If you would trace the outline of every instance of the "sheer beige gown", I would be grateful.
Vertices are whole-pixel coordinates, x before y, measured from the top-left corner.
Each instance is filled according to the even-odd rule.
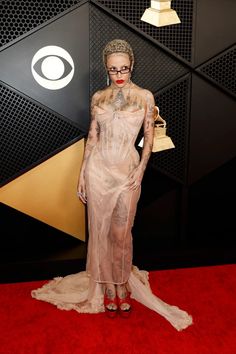
[[[132,298],[163,316],[179,331],[192,324],[192,317],[186,312],[175,306],[167,304],[152,293],[149,283],[147,271],[140,270],[132,264],[132,236],[131,231],[134,221],[137,205],[141,191],[141,187],[133,191],[128,189],[127,185],[130,175],[140,162],[140,157],[134,144],[145,117],[145,108],[134,111],[115,111],[98,108],[95,109],[96,118],[100,128],[99,139],[88,158],[85,171],[89,236],[86,271],[64,277],[58,277],[52,280],[41,288],[32,291],[32,296],[37,299],[49,302],[61,309],[69,310],[73,309],[82,313],[95,313],[104,312],[103,298],[104,290],[103,283],[121,284],[127,282]]]

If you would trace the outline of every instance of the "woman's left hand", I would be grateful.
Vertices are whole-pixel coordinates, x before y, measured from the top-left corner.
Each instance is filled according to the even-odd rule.
[[[140,167],[137,167],[131,174],[129,178],[128,187],[129,190],[135,190],[139,188],[141,184],[143,176],[143,173]]]

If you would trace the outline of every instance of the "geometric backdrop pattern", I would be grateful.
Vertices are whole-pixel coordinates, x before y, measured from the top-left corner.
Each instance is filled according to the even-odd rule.
[[[236,97],[236,44],[233,47],[225,51],[219,55],[210,60],[206,63],[205,63],[197,69],[203,73],[216,83],[227,90]]]
[[[190,63],[192,60],[192,47],[193,15],[193,0],[173,0],[171,3],[171,7],[176,10],[181,21],[181,25],[175,25],[158,28],[140,20],[146,8],[150,7],[150,0],[136,1],[138,0],[121,0],[117,1],[109,0],[99,0],[100,3],[110,9],[116,14],[120,16],[136,27],[140,30],[148,35]]]
[[[1,149],[0,182],[2,186],[0,194],[0,198],[3,203],[21,212],[23,220],[25,214],[78,238],[85,240],[85,213],[84,206],[76,195],[76,189],[79,171],[83,154],[83,138],[85,131],[77,122],[84,119],[87,127],[88,117],[88,72],[88,43],[87,36],[89,31],[87,15],[88,11],[88,4],[83,4],[87,1],[54,0],[16,1],[0,1],[0,80]],[[31,65],[33,56],[39,49],[46,46],[61,47],[70,53],[74,60],[75,74],[70,84],[57,91],[47,90],[36,83],[32,75]],[[55,84],[72,68],[67,63],[66,58],[57,55],[57,59],[60,63],[61,75],[50,76],[58,68],[54,65],[49,72],[46,64],[47,79]],[[52,53],[47,50],[36,70],[42,68],[43,63],[48,63],[58,51]]]
[[[208,149],[207,159],[205,154],[199,155],[199,140],[203,139],[201,130],[192,129],[194,123],[198,126],[199,119],[198,112],[193,112],[194,106],[204,108],[204,116],[208,124],[214,129],[214,133],[206,143],[212,144],[218,132],[215,127],[223,117],[216,114],[212,115],[213,109],[206,100],[208,96],[198,91],[198,87],[205,87],[209,97],[215,99],[214,90],[221,88],[222,99],[218,104],[226,101],[222,98],[235,95],[235,68],[236,62],[235,45],[230,44],[230,49],[221,46],[204,60],[198,52],[204,51],[204,46],[196,46],[198,33],[198,42],[203,43],[202,39],[205,35],[202,23],[208,26],[210,38],[217,38],[217,34],[208,23],[208,14],[199,17],[201,6],[207,2],[210,7],[211,0],[175,0],[171,2],[172,8],[176,10],[181,20],[180,24],[158,28],[140,20],[144,10],[150,6],[150,0],[95,0],[85,1],[79,0],[1,1],[0,8],[0,45],[8,48],[0,48],[1,63],[6,63],[6,57],[12,58],[14,51],[29,58],[24,46],[33,48],[35,38],[43,43],[49,37],[54,39],[54,33],[58,34],[60,43],[61,37],[66,33],[64,23],[74,16],[76,22],[72,24],[71,31],[65,39],[65,43],[72,43],[72,48],[77,49],[77,44],[72,41],[80,42],[74,33],[78,34],[82,33],[84,44],[89,44],[89,58],[86,62],[86,69],[82,70],[83,88],[90,96],[97,90],[106,86],[106,74],[102,61],[102,49],[109,40],[120,37],[128,40],[133,48],[135,56],[135,67],[132,78],[135,83],[152,91],[161,115],[167,122],[167,133],[175,143],[175,148],[152,154],[150,162],[153,167],[181,183],[185,184],[187,174],[192,173],[192,182],[208,173],[206,168],[197,173],[192,167],[195,161],[190,161],[190,146],[196,153],[193,159],[201,159],[201,165],[207,164],[214,158],[215,150]],[[44,164],[48,158],[52,157],[80,139],[84,134],[66,114],[50,106],[51,98],[48,104],[38,98],[40,90],[33,96],[19,85],[21,73],[17,76],[6,66],[15,81],[11,82],[1,76],[0,93],[1,97],[0,110],[2,121],[1,154],[1,182],[6,183],[39,164]],[[84,5],[90,9],[89,24],[85,31],[75,25],[81,26],[82,21],[77,21],[77,9],[79,17]],[[222,160],[212,168],[218,167],[232,156],[233,146],[228,149],[222,144],[225,153]],[[227,112],[229,119],[233,119],[233,105],[229,104]],[[213,5],[221,10],[221,0],[216,0]],[[196,58],[200,58],[195,69],[193,64]],[[64,105],[64,101],[56,96],[60,105]],[[72,90],[76,96],[78,92],[73,85]],[[222,125],[222,135],[228,130]],[[89,120],[89,115],[86,110],[85,119]],[[214,121],[213,126],[210,119],[213,115]],[[88,22],[87,17],[83,17],[84,22]],[[85,35],[89,33],[89,41]]]
[[[0,91],[1,101],[0,105],[1,125],[1,183],[6,182],[20,173],[23,173],[26,169],[55,151],[83,133],[72,123],[65,120],[21,95],[0,84]]]
[[[12,0],[8,1],[2,0],[0,3],[0,29],[1,27],[0,36],[0,46],[2,46],[22,35],[71,7],[72,6],[80,2],[82,0],[59,0],[61,1],[49,0],[45,1],[43,0],[17,1]]]
[[[166,119],[168,132],[175,145],[175,149],[166,150],[161,152],[153,153],[150,160],[151,165],[165,174],[182,183],[188,182],[187,174],[191,173],[192,179],[194,172],[190,170],[195,162],[189,160],[190,156],[189,146],[197,151],[199,141],[202,137],[198,130],[190,130],[193,116],[192,106],[193,98],[200,104],[198,98],[201,93],[193,92],[196,97],[192,97],[193,91],[193,83],[192,78],[195,72],[202,83],[206,82],[210,83],[208,90],[204,96],[206,101],[209,94],[217,87],[227,96],[235,96],[236,70],[236,57],[235,44],[226,49],[222,40],[212,56],[201,62],[200,58],[205,49],[209,53],[215,49],[214,40],[219,36],[226,38],[229,31],[235,27],[229,11],[234,9],[233,2],[226,11],[222,11],[223,4],[218,0],[214,4],[217,15],[221,20],[230,22],[226,26],[214,24],[213,29],[208,26],[208,16],[210,12],[210,1],[198,0],[176,0],[171,2],[171,7],[176,10],[181,20],[180,24],[158,28],[140,20],[145,9],[150,7],[150,0],[123,0],[119,1],[105,0],[93,0],[94,10],[91,5],[90,24],[92,42],[90,46],[91,66],[90,94],[101,87],[101,82],[105,82],[105,73],[98,69],[98,65],[103,66],[99,61],[98,54],[104,44],[104,39],[109,40],[115,37],[126,38],[134,48],[136,60],[134,72],[132,76],[135,83],[150,90],[154,93],[157,105],[160,109],[160,114]],[[201,156],[201,163],[207,165],[209,161],[214,160],[214,151],[209,151],[208,161],[205,154]],[[204,102],[204,114],[208,123],[213,108]],[[233,156],[233,146],[230,152],[224,145],[221,149],[225,151],[225,162]],[[229,120],[235,115],[235,108],[231,105],[226,107]],[[200,45],[206,37],[208,38],[207,49]],[[197,173],[196,177],[201,179],[207,171],[202,170],[202,174]],[[213,135],[217,135],[217,126],[212,126]],[[162,52],[167,55],[163,62],[161,57]],[[216,113],[215,120],[221,120],[221,116]],[[209,27],[207,35],[202,29]],[[198,58],[198,66],[194,67],[196,58]],[[178,63],[177,71],[171,69]],[[226,133],[227,129],[222,127],[222,134]],[[207,15],[203,9],[208,9]],[[193,147],[193,141],[198,145]],[[149,36],[151,41],[146,40]],[[151,47],[154,46],[153,54]],[[200,157],[196,156],[198,162]],[[95,79],[98,73],[98,80]]]
[[[1,202],[19,211],[66,233],[85,242],[85,210],[84,206],[80,201],[76,193],[76,187],[84,149],[84,139],[81,140],[71,145],[13,180],[2,187],[0,191],[0,198]],[[36,237],[33,231],[31,238]],[[21,234],[17,236],[24,238],[24,235]]]
[[[132,78],[137,84],[148,89],[154,93],[158,91],[169,84],[187,73],[188,69],[181,64],[176,60],[172,58],[161,49],[151,42],[146,40],[114,18],[108,15],[95,6],[91,6],[90,9],[90,90],[91,94],[97,90],[103,88],[106,84],[106,73],[102,59],[102,51],[107,42],[115,38],[124,38],[129,41],[134,50],[135,63]],[[112,31],[108,30],[112,27]]]
[[[175,146],[175,148],[151,154],[150,162],[153,167],[179,182],[185,184],[187,176],[186,172],[188,144],[189,126],[190,102],[191,75],[189,74],[177,81],[173,84],[159,92],[155,97],[156,103],[160,110],[160,114],[166,122],[167,136],[170,136]]]
[[[136,83],[151,90],[155,95],[156,101],[162,115],[167,121],[168,132],[175,143],[175,149],[161,152],[152,155],[151,161],[153,166],[175,179],[183,183],[186,179],[188,146],[190,112],[191,72],[191,67],[179,61],[180,58],[192,63],[195,36],[194,19],[197,15],[196,0],[172,0],[172,6],[177,12],[181,20],[180,24],[158,28],[140,20],[145,9],[150,6],[150,1],[124,0],[117,1],[109,0],[91,0],[90,13],[90,95],[105,85],[106,75],[101,58],[101,50],[109,39],[120,36],[127,39],[134,48],[136,61],[133,79]],[[3,122],[2,135],[2,149],[1,182],[5,182],[64,147],[75,139],[79,138],[82,133],[70,120],[52,111],[45,106],[41,106],[25,96],[12,90],[6,85],[0,87],[2,99],[0,110]],[[4,45],[25,33],[65,11],[84,1],[74,1],[64,0],[57,2],[50,0],[46,2],[38,1],[2,1],[0,7],[1,22],[2,28],[0,36],[0,43]],[[229,49],[222,52],[195,69],[200,74],[231,94],[236,95],[236,69],[236,50],[235,45]],[[153,40],[147,40],[139,33],[142,32]]]
[[[75,122],[80,129],[86,131],[88,126],[89,91],[88,93],[89,70],[89,3],[80,3],[75,5],[71,11],[68,10],[52,19],[48,20],[44,25],[35,28],[25,35],[23,35],[9,45],[0,48],[0,81],[19,92],[59,115]]]

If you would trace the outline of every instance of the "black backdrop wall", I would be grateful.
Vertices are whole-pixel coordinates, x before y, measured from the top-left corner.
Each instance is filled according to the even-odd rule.
[[[236,229],[234,221],[235,208],[236,104],[236,25],[235,21],[236,5],[235,0],[172,0],[172,6],[177,12],[181,20],[181,24],[157,28],[140,20],[145,8],[150,6],[150,0],[90,1],[2,1],[0,5],[0,86],[1,98],[0,109],[2,121],[1,138],[2,147],[1,184],[5,185],[87,135],[89,120],[89,99],[94,92],[107,84],[101,54],[104,45],[113,38],[123,38],[129,41],[135,53],[135,68],[132,80],[153,92],[161,113],[167,122],[167,130],[176,148],[152,154],[144,179],[133,232],[134,240],[134,264],[148,269],[198,265],[236,261],[235,247]],[[85,266],[86,244],[52,227],[1,203],[1,281],[15,281],[55,276],[78,271]],[[74,60],[74,77],[63,89],[49,90],[36,82],[29,69],[33,55],[40,49],[50,45],[58,46],[67,50]]]

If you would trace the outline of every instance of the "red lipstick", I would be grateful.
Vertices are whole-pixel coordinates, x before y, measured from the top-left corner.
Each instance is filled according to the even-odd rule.
[[[116,80],[117,85],[118,84],[120,84],[124,83],[124,80]]]

